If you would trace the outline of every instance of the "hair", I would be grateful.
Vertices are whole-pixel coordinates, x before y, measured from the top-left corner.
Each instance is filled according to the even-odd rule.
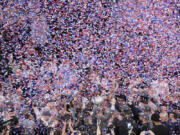
[[[140,117],[141,117],[147,121],[149,120],[149,119],[148,115],[144,113],[140,113]]]
[[[146,112],[151,112],[151,107],[147,106],[144,108],[145,113]]]
[[[115,95],[116,100],[119,99],[123,99],[121,100],[126,101],[127,100],[125,95],[121,94],[119,95]]]
[[[152,114],[151,118],[152,122],[160,122],[160,118],[159,113],[155,113],[153,114]]]
[[[48,110],[44,110],[42,114],[42,116],[51,116],[51,114]]]
[[[175,119],[177,119],[178,115],[174,112],[172,110],[169,114],[169,115],[172,114],[173,114]]]
[[[161,111],[160,116],[164,117],[168,116],[168,113],[166,112],[162,112]]]
[[[30,116],[27,112],[25,115],[26,120],[27,118],[28,120]]]

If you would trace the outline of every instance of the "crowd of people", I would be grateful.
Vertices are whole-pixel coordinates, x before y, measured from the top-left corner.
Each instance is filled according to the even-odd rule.
[[[78,134],[85,135],[126,135],[130,134],[143,135],[179,135],[180,96],[179,89],[180,83],[178,79],[180,65],[178,62],[179,57],[180,3],[176,0],[65,0],[4,0],[0,2],[0,134],[5,135],[61,135],[74,135]]]

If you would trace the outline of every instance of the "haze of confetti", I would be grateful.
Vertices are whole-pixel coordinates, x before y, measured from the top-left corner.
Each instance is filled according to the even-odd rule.
[[[1,68],[0,73],[1,89],[7,93],[17,93],[17,88],[21,87],[24,95],[29,102],[35,99],[41,100],[46,97],[45,93],[55,93],[60,94],[64,93],[73,94],[77,92],[80,83],[85,84],[89,77],[92,80],[87,88],[90,93],[97,90],[97,84],[100,84],[107,89],[111,86],[111,81],[124,78],[128,81],[138,78],[140,78],[149,84],[154,80],[166,80],[171,86],[172,95],[178,91],[178,69],[180,65],[178,62],[179,55],[180,35],[179,33],[180,29],[180,3],[176,0],[108,0],[40,0],[21,0],[11,1],[5,0],[0,2],[0,32]],[[93,80],[93,74],[98,74],[101,81]],[[48,98],[54,98],[51,96]]]

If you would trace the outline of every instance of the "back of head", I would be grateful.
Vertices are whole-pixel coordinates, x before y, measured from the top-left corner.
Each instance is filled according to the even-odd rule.
[[[170,118],[174,117],[172,118],[176,119],[178,118],[178,115],[174,112],[173,111],[169,113]]]
[[[115,96],[117,101],[119,99],[125,102],[127,101],[125,100],[127,100],[125,95],[121,94],[120,95],[118,94],[116,95]]]
[[[160,117],[158,113],[154,113],[153,115],[152,113],[151,120],[154,122],[160,122]]]
[[[160,114],[160,118],[162,122],[164,122],[168,120],[168,113],[166,112],[161,112]]]
[[[121,114],[125,117],[131,117],[132,116],[132,112],[129,106],[125,105],[124,105],[122,106],[121,107]]]
[[[148,114],[142,113],[140,113],[140,118],[146,121],[149,121],[149,117]]]
[[[18,125],[19,121],[17,117],[15,116],[13,116],[11,120],[12,121],[11,124],[15,126],[16,125]]]
[[[149,113],[151,112],[151,107],[150,106],[146,106],[144,109],[144,112]]]

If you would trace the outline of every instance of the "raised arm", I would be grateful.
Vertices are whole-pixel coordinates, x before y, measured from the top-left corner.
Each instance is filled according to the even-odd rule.
[[[66,122],[67,121],[63,122],[63,124],[62,135],[66,135]]]

